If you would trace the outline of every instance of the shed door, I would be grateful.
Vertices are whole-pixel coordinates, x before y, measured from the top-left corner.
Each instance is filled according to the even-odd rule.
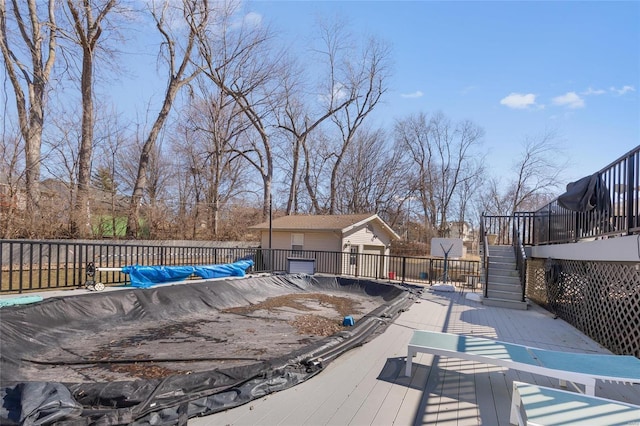
[[[360,267],[360,272],[361,276],[376,278],[384,276],[384,271],[382,270],[384,262],[384,247],[376,246],[370,246],[364,245],[362,252],[362,261]]]

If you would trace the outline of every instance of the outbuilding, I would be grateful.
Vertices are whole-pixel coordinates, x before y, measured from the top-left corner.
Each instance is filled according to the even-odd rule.
[[[261,231],[261,248],[272,248],[272,257],[278,256],[279,251],[284,251],[288,259],[313,259],[317,262],[323,262],[322,271],[332,271],[337,274],[383,278],[388,276],[388,258],[391,242],[401,238],[376,214],[354,214],[352,215],[295,215],[285,216],[250,227],[250,229]]]

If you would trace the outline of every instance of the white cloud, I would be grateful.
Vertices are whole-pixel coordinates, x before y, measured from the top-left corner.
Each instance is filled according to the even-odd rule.
[[[619,89],[612,87],[610,89],[611,91],[616,93],[619,95],[623,95],[629,92],[633,92],[635,91],[635,87],[634,86],[626,85]]]
[[[423,92],[418,90],[418,91],[411,93],[405,94],[401,94],[401,97],[406,98],[419,98],[423,96]]]
[[[318,99],[322,102],[333,102],[342,100],[347,98],[348,92],[342,84],[337,84],[333,89],[333,93],[325,95],[323,94],[318,96]]]
[[[600,89],[594,89],[591,87],[588,88],[588,89],[580,93],[582,95],[588,96],[591,95],[601,95],[606,93],[606,90]]]
[[[552,101],[555,105],[562,106],[566,106],[571,109],[584,108],[585,104],[584,100],[577,94],[574,92],[569,92],[565,94],[554,98],[553,97]]]
[[[258,13],[254,12],[248,12],[244,17],[244,23],[248,25],[250,27],[260,27],[260,26],[262,22],[262,15]]]
[[[536,94],[528,94],[512,93],[500,100],[500,104],[504,105],[510,108],[519,109],[526,109],[532,106],[536,105]]]

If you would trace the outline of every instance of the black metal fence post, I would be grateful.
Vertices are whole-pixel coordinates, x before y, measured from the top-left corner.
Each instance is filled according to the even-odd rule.
[[[406,256],[403,256],[402,261],[402,283],[405,283],[406,269]]]
[[[626,181],[626,212],[625,212],[627,219],[626,223],[627,235],[631,235],[632,231],[630,230],[634,228],[634,204],[638,203],[638,201],[634,195],[636,194],[636,187],[637,185],[634,181],[635,167],[634,154],[630,152],[628,159],[628,163]]]
[[[82,249],[80,245],[76,245],[74,250],[75,254],[74,257],[78,256],[74,261],[74,265],[77,269],[77,273],[74,277],[74,285],[80,287],[82,282],[83,266],[83,262]]]

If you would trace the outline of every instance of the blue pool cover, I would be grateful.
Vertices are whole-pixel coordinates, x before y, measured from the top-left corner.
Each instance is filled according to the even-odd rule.
[[[122,272],[129,275],[132,286],[138,288],[147,288],[157,284],[171,283],[184,280],[193,275],[205,279],[232,277],[244,277],[247,269],[253,266],[253,260],[242,260],[229,264],[201,265],[197,266],[145,266],[135,265],[122,268]]]

